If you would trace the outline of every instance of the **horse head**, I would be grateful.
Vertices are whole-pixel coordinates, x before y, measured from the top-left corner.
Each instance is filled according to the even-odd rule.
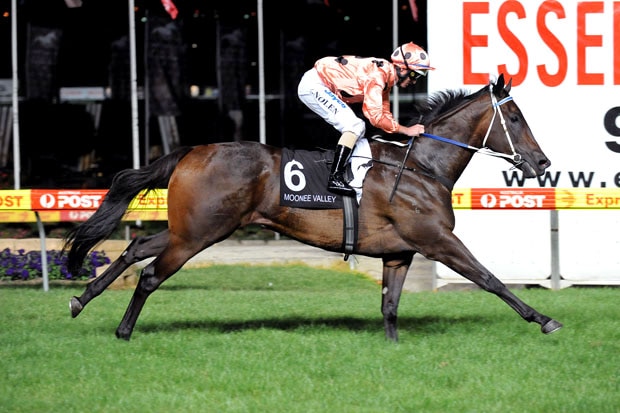
[[[424,105],[416,105],[416,109],[424,123],[428,132],[420,135],[427,138],[417,142],[413,152],[416,163],[434,176],[441,177],[446,181],[456,182],[475,152],[503,158],[516,168],[521,170],[525,178],[532,178],[543,174],[551,164],[535,139],[521,111],[509,93],[511,89],[511,79],[506,85],[503,74],[473,94],[463,90],[448,90],[435,93],[429,97]]]
[[[505,85],[503,73],[495,82],[490,82],[488,87],[493,111],[487,131],[482,144],[483,150],[490,149],[489,154],[503,157],[523,172],[525,178],[531,178],[541,175],[552,164],[546,156],[535,139],[520,109],[509,94],[511,87],[512,78]]]

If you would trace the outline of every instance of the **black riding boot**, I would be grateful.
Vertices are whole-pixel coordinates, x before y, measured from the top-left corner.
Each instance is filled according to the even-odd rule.
[[[356,196],[356,191],[345,182],[344,174],[347,161],[352,151],[351,149],[343,145],[337,145],[334,156],[334,160],[332,164],[331,171],[328,181],[327,189],[331,192],[346,196]]]

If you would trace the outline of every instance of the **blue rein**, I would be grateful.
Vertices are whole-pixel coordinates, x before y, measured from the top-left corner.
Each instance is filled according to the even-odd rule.
[[[431,134],[425,133],[421,133],[419,136],[427,137],[430,138],[444,142],[452,144],[468,149],[478,150],[479,148],[474,147],[464,143],[448,138]]]

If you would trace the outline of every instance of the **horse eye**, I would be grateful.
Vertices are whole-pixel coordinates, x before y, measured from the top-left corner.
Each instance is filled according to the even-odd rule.
[[[514,115],[510,117],[511,122],[515,123],[519,121],[519,117],[516,115]]]

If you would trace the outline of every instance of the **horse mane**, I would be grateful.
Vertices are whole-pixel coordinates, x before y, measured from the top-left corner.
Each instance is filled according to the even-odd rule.
[[[488,89],[483,88],[473,94],[468,91],[463,89],[459,89],[439,91],[434,93],[427,98],[425,102],[421,103],[415,104],[415,110],[419,113],[424,124],[428,124],[434,119],[463,105],[476,98],[482,93]]]

